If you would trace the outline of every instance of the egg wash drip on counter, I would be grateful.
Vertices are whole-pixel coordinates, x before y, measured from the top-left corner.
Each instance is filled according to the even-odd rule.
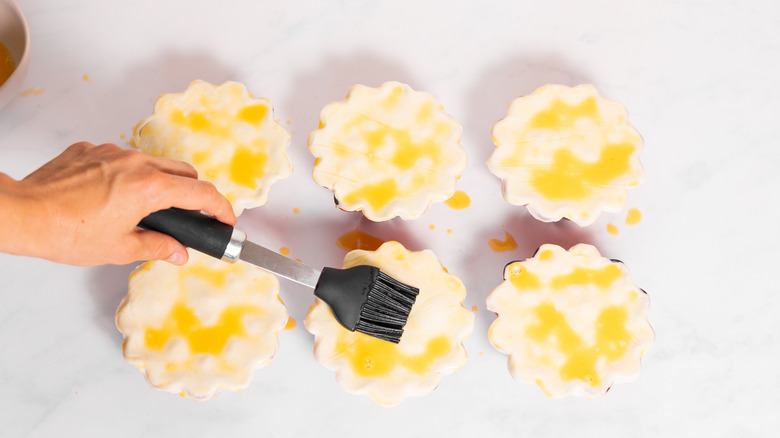
[[[232,158],[229,163],[217,166],[207,164],[211,154],[210,150],[198,151],[193,154],[194,164],[208,169],[205,173],[206,177],[214,179],[219,175],[227,175],[232,182],[240,186],[253,190],[258,188],[257,180],[261,179],[267,172],[266,168],[269,158],[267,149],[268,141],[261,137],[255,138],[248,144],[241,144],[237,138],[234,132],[236,121],[243,122],[253,126],[260,126],[265,123],[269,109],[265,103],[255,103],[245,106],[234,113],[226,110],[214,109],[207,111],[192,110],[185,112],[179,109],[172,110],[170,119],[174,124],[185,127],[197,134],[203,134],[236,145]],[[209,102],[203,101],[205,107]]]
[[[399,197],[414,197],[432,182],[438,179],[438,169],[443,163],[440,144],[436,139],[449,131],[450,125],[445,122],[434,122],[433,103],[425,102],[415,116],[415,125],[432,125],[432,132],[424,138],[414,138],[408,128],[400,129],[394,127],[388,122],[370,117],[367,112],[350,104],[352,111],[349,121],[344,124],[338,136],[342,138],[349,138],[351,133],[357,131],[367,150],[359,150],[342,143],[336,143],[330,146],[338,155],[344,157],[355,155],[368,162],[371,168],[382,169],[377,170],[377,174],[389,176],[378,181],[366,184],[355,181],[349,181],[350,190],[344,194],[342,200],[347,203],[353,203],[359,200],[364,200],[377,212]],[[404,92],[404,88],[396,87],[378,106],[389,115],[399,105]],[[398,183],[403,180],[402,176],[407,176],[412,179],[404,183]]]
[[[624,224],[631,226],[635,225],[641,222],[642,218],[641,211],[636,208],[630,208],[627,213]],[[619,228],[615,225],[609,222],[606,226],[606,230],[608,234],[615,235],[619,235]]]
[[[541,163],[527,163],[530,173],[529,184],[540,194],[549,200],[560,201],[582,201],[592,196],[593,192],[610,185],[612,181],[628,172],[630,168],[629,159],[636,149],[636,145],[627,142],[615,143],[606,143],[606,136],[603,135],[605,143],[600,149],[600,153],[596,161],[587,161],[580,158],[565,146],[557,149],[553,154],[551,162]],[[601,117],[596,99],[590,96],[578,104],[569,104],[560,99],[554,99],[550,106],[534,115],[529,122],[527,128],[531,130],[542,130],[562,133],[570,137],[572,131],[577,132],[602,131],[601,126],[607,122]],[[517,166],[514,157],[504,160],[503,166]],[[580,136],[574,136],[574,141],[584,141]],[[562,138],[555,142],[561,143],[567,140]]]
[[[471,205],[471,200],[469,196],[464,191],[458,190],[450,198],[445,201],[445,205],[455,210],[462,210],[467,208]]]
[[[489,239],[488,243],[491,249],[495,252],[502,252],[511,251],[517,249],[518,245],[514,237],[510,233],[505,231],[504,234],[504,240],[496,239]]]
[[[21,95],[22,97],[37,96],[42,94],[45,92],[45,88],[35,89],[33,87],[22,92]]]
[[[16,67],[15,62],[10,52],[6,46],[0,41],[0,86],[4,84],[11,75]]]
[[[158,351],[163,349],[172,341],[177,339],[185,341],[192,355],[184,366],[188,368],[192,366],[192,360],[196,354],[206,354],[218,357],[223,353],[230,339],[245,337],[244,317],[254,315],[262,315],[265,311],[260,307],[247,304],[234,304],[226,306],[220,313],[213,324],[205,324],[187,303],[185,286],[188,279],[207,282],[217,290],[225,287],[231,274],[239,271],[238,267],[229,266],[220,270],[211,269],[202,265],[185,266],[178,270],[180,289],[179,294],[180,298],[173,305],[161,326],[147,328],[145,332],[145,345],[149,350]],[[176,370],[176,363],[167,364],[168,372]],[[231,367],[222,360],[221,366],[226,369]]]
[[[374,236],[357,229],[356,229],[342,235],[336,239],[336,243],[338,247],[346,251],[361,250],[374,251],[378,249],[385,241],[380,238]]]
[[[641,222],[642,218],[642,215],[640,210],[636,208],[630,208],[627,213],[625,221],[625,225],[635,225]]]
[[[289,316],[286,324],[284,328],[285,331],[293,330],[297,325],[297,323],[294,318],[290,317]]]
[[[632,339],[631,333],[626,327],[628,312],[626,305],[613,305],[602,308],[595,321],[595,343],[589,344],[582,339],[575,329],[570,326],[564,313],[557,309],[551,301],[545,301],[532,308],[534,322],[526,326],[525,333],[528,339],[543,345],[548,349],[556,350],[564,356],[564,360],[558,371],[559,376],[563,381],[579,380],[594,386],[601,385],[601,380],[597,367],[601,361],[612,362],[624,356]],[[552,291],[560,291],[570,287],[581,287],[592,286],[605,291],[623,274],[618,266],[612,263],[600,269],[577,267],[570,273],[553,277],[547,285]],[[509,267],[509,278],[513,286],[519,290],[537,289],[542,286],[540,279],[517,262]],[[546,260],[552,257],[552,251],[546,250],[539,255],[539,260]],[[637,291],[632,291],[633,296],[637,296]]]

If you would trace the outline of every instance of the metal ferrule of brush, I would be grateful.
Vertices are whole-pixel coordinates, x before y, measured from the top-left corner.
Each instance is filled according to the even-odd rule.
[[[230,239],[221,258],[223,261],[227,261],[232,263],[238,261],[247,239],[247,234],[243,231],[237,228],[233,228]]]

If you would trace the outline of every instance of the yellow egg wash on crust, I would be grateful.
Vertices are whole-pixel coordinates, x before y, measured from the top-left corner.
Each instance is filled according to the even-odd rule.
[[[127,294],[117,310],[115,323],[124,337],[123,350],[125,359],[144,373],[150,385],[158,389],[176,393],[198,400],[209,399],[223,389],[239,391],[248,385],[256,369],[270,362],[278,348],[277,334],[288,322],[288,313],[278,295],[279,281],[271,274],[245,264],[228,264],[191,250],[189,263],[179,267],[160,261],[144,263],[130,275]]]
[[[626,190],[639,184],[644,179],[644,171],[639,160],[643,145],[643,139],[628,122],[625,109],[617,103],[603,98],[591,84],[568,87],[557,85],[546,85],[527,96],[516,99],[510,104],[507,117],[494,124],[492,133],[496,148],[488,161],[489,170],[502,180],[502,188],[505,199],[512,204],[525,205],[533,216],[540,220],[549,222],[567,218],[582,226],[592,224],[602,211],[617,212],[625,205]]]
[[[498,315],[489,330],[489,340],[498,350],[508,354],[510,371],[515,380],[537,384],[550,397],[577,395],[593,398],[602,395],[616,382],[632,380],[638,376],[641,356],[654,343],[654,334],[646,318],[649,302],[647,295],[633,283],[622,264],[602,257],[594,247],[580,243],[568,251],[555,245],[546,244],[530,259],[509,264],[505,271],[505,281],[488,296],[487,307]]]
[[[377,266],[384,272],[400,281],[420,288],[420,292],[404,329],[404,334],[398,344],[376,339],[362,333],[348,331],[337,322],[325,303],[318,300],[310,309],[305,320],[306,328],[315,335],[315,359],[329,369],[336,371],[337,380],[345,390],[353,393],[366,394],[382,405],[396,405],[409,395],[424,395],[436,387],[443,376],[460,368],[467,358],[462,342],[473,330],[474,313],[463,306],[466,291],[459,279],[446,271],[431,251],[407,251],[399,242],[389,241],[374,251],[356,250],[346,254],[344,267],[366,264]]]
[[[153,114],[140,122],[134,129],[131,145],[147,154],[166,157],[188,162],[197,169],[200,177],[214,183],[222,194],[233,204],[235,213],[239,214],[246,208],[253,208],[265,203],[272,183],[290,175],[293,166],[286,152],[291,136],[279,123],[274,121],[272,102],[266,98],[252,98],[243,84],[228,81],[218,87],[196,79],[183,93],[162,94],[156,101]]]
[[[433,201],[445,201],[455,195],[455,184],[466,164],[466,153],[459,143],[462,128],[456,120],[443,112],[443,108],[437,99],[429,93],[414,91],[407,85],[396,82],[388,82],[377,88],[357,85],[351,88],[345,100],[327,105],[321,112],[319,128],[308,137],[309,149],[315,157],[314,178],[319,184],[333,190],[340,208],[350,211],[362,211],[368,219],[382,221],[398,216],[409,219],[421,216]]]

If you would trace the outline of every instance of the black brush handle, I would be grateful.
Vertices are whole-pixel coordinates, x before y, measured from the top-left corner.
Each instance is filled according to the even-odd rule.
[[[155,212],[147,216],[139,223],[139,227],[167,234],[186,246],[216,258],[222,259],[233,235],[234,227],[221,222],[198,211],[180,209],[173,207],[168,209]]]

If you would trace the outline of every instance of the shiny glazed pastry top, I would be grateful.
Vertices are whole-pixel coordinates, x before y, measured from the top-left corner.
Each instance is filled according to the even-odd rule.
[[[305,326],[315,337],[314,358],[327,368],[336,371],[336,379],[343,388],[352,393],[366,394],[383,406],[399,404],[407,396],[424,395],[436,388],[443,376],[460,368],[468,359],[462,342],[472,333],[474,315],[462,306],[467,291],[459,279],[445,271],[434,254],[429,250],[414,252],[406,250],[400,243],[392,241],[385,243],[375,251],[355,250],[348,253],[344,261],[345,268],[357,265],[370,265],[379,267],[383,272],[404,283],[418,287],[420,291],[398,344],[376,339],[362,333],[349,331],[339,324],[326,304],[318,299],[310,309],[305,320]]]
[[[413,90],[407,85],[396,82],[388,82],[375,89],[358,84],[351,88],[345,100],[328,104],[320,113],[320,128],[311,133],[308,140],[310,150],[316,158],[313,173],[314,181],[332,190],[339,207],[348,211],[361,211],[368,219],[379,222],[398,216],[404,219],[413,219],[422,216],[433,201],[444,201],[455,193],[456,182],[466,166],[466,151],[459,145],[462,129],[458,121],[444,112],[441,104],[433,94]]]
[[[123,350],[125,359],[140,370],[152,387],[198,400],[209,399],[224,389],[238,391],[248,386],[255,370],[270,362],[278,350],[277,333],[287,324],[288,312],[278,296],[279,282],[274,275],[245,263],[230,264],[191,250],[189,262],[181,267],[161,261],[150,261],[140,266],[130,275],[128,292],[117,309],[116,325],[124,337]]]
[[[518,381],[537,384],[549,397],[576,395],[592,398],[605,394],[614,383],[629,381],[639,377],[641,356],[654,344],[654,333],[646,318],[649,307],[649,296],[633,283],[627,269],[623,263],[602,257],[593,245],[579,244],[567,251],[557,245],[541,245],[534,258],[506,265],[504,282],[488,295],[487,308],[499,315],[489,329],[488,338],[497,350],[509,355],[508,366],[512,377]]]
[[[487,164],[491,172],[501,178],[503,195],[509,203],[527,206],[529,212],[537,219],[548,222],[567,218],[582,226],[593,223],[602,211],[617,212],[624,208],[627,188],[636,186],[644,179],[644,171],[639,159],[643,146],[643,140],[628,120],[626,111],[620,104],[603,98],[592,85],[580,85],[572,88],[561,85],[546,85],[527,96],[515,99],[509,106],[507,117],[493,125],[492,136],[496,147]]]
[[[274,121],[272,102],[266,98],[253,98],[242,83],[230,82],[215,86],[196,79],[183,93],[163,94],[156,101],[153,114],[140,122],[134,129],[131,145],[150,155],[166,157],[188,162],[198,170],[199,177],[214,183],[217,188],[232,204],[236,215],[240,214],[244,209],[256,207],[265,203],[272,183],[291,174],[293,165],[285,150],[291,139],[290,135],[281,125]]]

